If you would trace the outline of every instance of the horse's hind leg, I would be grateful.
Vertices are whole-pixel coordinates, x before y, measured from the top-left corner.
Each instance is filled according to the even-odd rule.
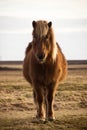
[[[34,89],[33,92],[34,102],[36,106],[37,109],[37,113],[36,118],[38,115],[38,108],[37,101],[37,97]]]
[[[40,87],[37,88],[39,89],[35,89],[35,99],[37,107],[37,118],[41,120],[44,120],[45,119],[44,106],[44,91],[43,93],[44,90]]]
[[[37,99],[36,94],[34,89],[33,91],[34,103],[37,104]]]

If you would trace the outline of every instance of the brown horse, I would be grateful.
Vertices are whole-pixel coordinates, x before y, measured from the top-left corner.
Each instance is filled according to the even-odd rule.
[[[67,70],[67,63],[65,58],[58,44],[55,39],[52,27],[52,22],[42,21],[34,21],[32,22],[33,28],[33,38],[32,42],[30,42],[26,50],[26,53],[23,66],[23,72],[24,76],[29,83],[33,86],[34,96],[35,101],[37,108],[37,118],[41,120],[47,119],[49,120],[53,120],[55,119],[54,115],[53,106],[53,100],[55,93],[55,91],[58,86],[60,81],[65,77]]]

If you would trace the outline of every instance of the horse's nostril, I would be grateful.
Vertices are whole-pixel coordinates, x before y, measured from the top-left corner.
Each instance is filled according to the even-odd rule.
[[[37,57],[41,60],[43,60],[45,56],[45,54],[41,54],[43,55],[40,55]]]

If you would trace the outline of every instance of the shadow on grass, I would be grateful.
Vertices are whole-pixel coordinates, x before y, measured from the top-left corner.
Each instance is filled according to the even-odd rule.
[[[62,117],[53,122],[51,122],[39,123],[40,122],[36,123],[38,122],[34,123],[32,122],[33,118],[32,119],[28,118],[24,119],[11,119],[13,120],[9,119],[0,119],[0,130],[86,130],[87,126],[87,116],[81,116],[83,115],[76,116],[78,115],[74,115],[72,116],[68,116]]]

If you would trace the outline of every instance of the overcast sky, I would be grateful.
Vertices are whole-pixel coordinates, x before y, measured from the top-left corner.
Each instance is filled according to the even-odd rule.
[[[67,59],[87,59],[87,0],[0,0],[0,60],[23,60],[24,56],[24,52],[28,42],[32,40],[32,21],[35,20],[43,19],[45,20],[52,21],[55,35],[56,37],[57,43],[58,41]]]

